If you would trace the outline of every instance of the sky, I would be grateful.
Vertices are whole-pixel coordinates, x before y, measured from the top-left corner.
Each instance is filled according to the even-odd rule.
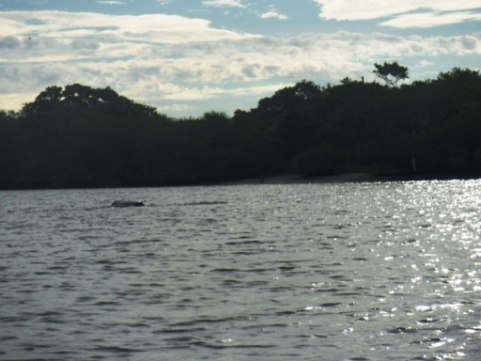
[[[409,68],[409,82],[436,78],[439,73],[459,67],[481,70],[481,0],[170,0],[0,0],[0,110],[19,110],[25,103],[33,101],[42,90],[51,85],[63,86],[78,83],[96,88],[110,87],[119,93],[137,102],[157,107],[159,112],[174,117],[197,117],[208,111],[221,111],[231,115],[236,109],[247,110],[255,107],[260,99],[272,95],[275,91],[305,79],[321,85],[337,84],[345,77],[375,81],[374,63],[396,62]]]

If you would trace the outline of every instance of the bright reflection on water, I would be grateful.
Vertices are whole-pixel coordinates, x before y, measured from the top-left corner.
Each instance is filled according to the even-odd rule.
[[[0,359],[109,360],[476,360],[481,350],[481,309],[480,180],[365,184],[204,187],[182,188],[0,192]],[[114,199],[142,199],[148,206],[141,208],[109,208]]]

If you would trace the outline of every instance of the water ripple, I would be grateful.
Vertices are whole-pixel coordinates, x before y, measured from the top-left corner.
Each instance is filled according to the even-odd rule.
[[[0,359],[118,359],[141,360],[174,359],[197,360],[437,360],[441,359],[472,360],[480,353],[481,335],[479,292],[481,288],[481,249],[478,244],[481,229],[479,181],[440,182],[371,183],[367,184],[206,187],[181,188],[0,192],[0,324]],[[149,199],[142,209],[113,209],[108,206],[112,199]]]

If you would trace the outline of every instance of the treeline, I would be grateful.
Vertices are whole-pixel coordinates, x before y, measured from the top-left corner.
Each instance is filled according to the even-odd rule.
[[[322,87],[306,80],[282,89],[259,101],[257,107],[248,111],[237,110],[232,117],[220,112],[209,112],[198,118],[174,119],[159,113],[153,107],[131,101],[109,88],[97,89],[78,84],[48,87],[18,112],[0,111],[0,188],[38,188],[147,186],[203,184],[284,173],[293,173],[306,176],[318,176],[353,171],[367,171],[375,173],[413,173],[413,159],[418,173],[436,175],[481,175],[481,75],[477,71],[455,68],[431,80],[414,82],[400,87],[346,78],[338,85]]]

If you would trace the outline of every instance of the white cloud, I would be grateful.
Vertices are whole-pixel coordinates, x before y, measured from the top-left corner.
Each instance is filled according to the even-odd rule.
[[[356,78],[372,76],[372,63],[393,59],[403,63],[403,59],[416,58],[415,63],[421,65],[420,59],[427,61],[438,55],[481,55],[481,33],[463,36],[441,37],[398,36],[378,33],[366,34],[343,32],[302,34],[290,37],[266,37],[214,28],[209,21],[168,15],[154,15],[132,16],[59,12],[0,12],[0,109],[18,109],[22,104],[33,100],[37,94],[47,86],[80,83],[96,87],[110,87],[134,100],[174,111],[195,111],[211,103],[207,100],[236,99],[237,107],[241,107],[246,98],[268,95],[283,86],[302,79],[337,81],[347,76]]]
[[[481,4],[480,0],[465,0],[461,1],[457,0],[425,0],[421,2],[417,0],[392,1],[388,0],[312,0],[321,6],[321,10],[320,17],[325,19],[342,21],[343,20],[369,20],[402,15],[401,19],[395,19],[391,22],[387,21],[382,24],[387,26],[408,27],[409,22],[416,27],[420,27],[421,22],[424,18],[429,21],[429,26],[436,26],[471,20],[480,20],[478,15],[481,8]],[[468,12],[462,17],[460,11],[478,10],[478,13]],[[416,11],[422,11],[420,15],[411,13]],[[453,11],[456,14],[448,14]],[[465,16],[469,14],[472,16]]]
[[[426,60],[422,60],[416,65],[419,67],[424,68],[429,67],[433,65],[433,62],[431,62]]]
[[[12,93],[0,94],[0,110],[18,110],[24,103],[30,102],[34,100],[38,94],[38,92],[24,92],[26,91],[18,93]]]
[[[209,41],[223,39],[239,40],[250,35],[226,30],[212,28],[209,20],[188,18],[175,15],[154,14],[148,15],[110,15],[94,13],[50,11],[28,12],[13,11],[0,13],[0,33],[4,36],[33,37],[54,39],[59,42],[68,42],[75,38],[86,37],[90,35],[115,37],[119,39],[161,43],[186,43],[198,41]]]
[[[271,10],[260,15],[261,18],[264,19],[270,19],[287,20],[288,18],[289,17],[277,11],[273,10]]]
[[[236,0],[203,0],[202,3],[204,6],[217,7],[234,7],[243,8],[245,7],[240,1]]]
[[[96,3],[107,5],[125,5],[125,3],[121,1],[107,0],[100,0]]]
[[[134,89],[128,90],[124,95],[148,104],[153,104],[157,101],[157,107],[160,112],[173,113],[171,112],[182,113],[195,112],[198,114],[211,109],[205,109],[199,112],[196,108],[196,104],[201,104],[207,101],[215,102],[216,100],[225,103],[226,96],[250,100],[252,106],[261,98],[272,94],[277,90],[284,87],[293,85],[290,83],[281,82],[270,85],[265,85],[247,84],[243,86],[232,88],[228,87],[195,85],[187,85],[181,86],[171,83],[157,84],[157,86],[152,86],[146,83],[139,85]],[[233,106],[238,108],[238,100],[235,100]],[[139,98],[138,94],[143,94],[143,98]]]
[[[426,28],[459,23],[467,21],[481,21],[481,13],[476,14],[471,12],[459,12],[441,13],[429,12],[425,13],[402,14],[393,19],[381,23],[381,25],[399,28]]]

